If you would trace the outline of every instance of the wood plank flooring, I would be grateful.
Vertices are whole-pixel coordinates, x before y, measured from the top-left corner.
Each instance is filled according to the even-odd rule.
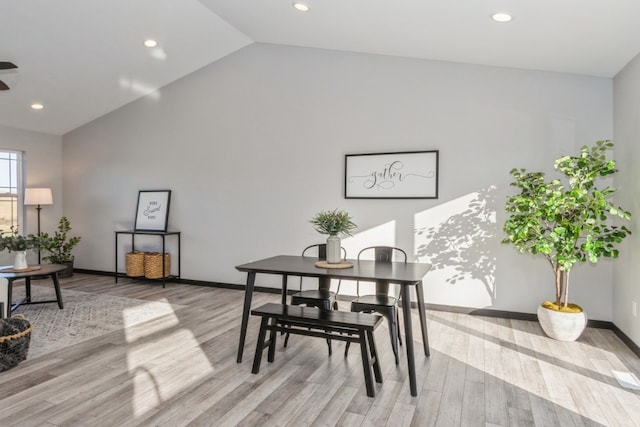
[[[274,364],[267,364],[265,356],[259,375],[250,374],[259,324],[256,318],[250,320],[243,363],[235,363],[243,295],[242,291],[169,283],[165,289],[157,284],[124,279],[115,284],[112,277],[78,274],[62,281],[62,288],[75,290],[184,305],[167,316],[109,333],[28,361],[0,375],[0,426],[395,426],[640,426],[640,392],[621,388],[611,374],[611,369],[640,373],[640,361],[610,330],[588,329],[578,342],[564,343],[545,338],[537,323],[428,310],[431,357],[416,353],[419,396],[410,397],[404,346],[400,366],[395,365],[385,324],[376,331],[376,341],[381,356],[384,384],[376,384],[376,398],[366,397],[359,353],[355,347],[343,358],[344,343],[335,342],[333,356],[328,357],[325,340],[293,335],[285,350],[280,339]],[[278,302],[279,295],[258,293],[254,297],[254,306],[269,301]],[[341,309],[348,309],[348,302],[341,302]],[[419,323],[414,309],[414,327]]]

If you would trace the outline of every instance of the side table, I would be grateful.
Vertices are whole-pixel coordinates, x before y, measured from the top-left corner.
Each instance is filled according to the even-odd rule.
[[[20,271],[12,272],[10,267],[6,267],[0,270],[0,277],[6,278],[8,282],[6,297],[1,299],[7,302],[4,310],[7,318],[11,316],[11,311],[15,310],[18,306],[25,304],[57,303],[60,309],[63,309],[63,304],[59,282],[57,273],[66,269],[66,265],[52,264],[32,265],[28,271]],[[31,278],[37,276],[48,276],[52,279],[56,295],[56,300],[36,301],[32,301],[31,296]],[[26,296],[23,300],[16,303],[12,303],[12,292],[13,282],[19,279],[25,279],[25,292]]]

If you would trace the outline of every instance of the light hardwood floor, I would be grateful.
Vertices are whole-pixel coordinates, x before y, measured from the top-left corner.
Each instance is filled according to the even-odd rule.
[[[259,375],[250,374],[259,321],[250,319],[244,362],[238,365],[235,360],[243,295],[242,291],[175,284],[166,287],[124,279],[115,285],[111,277],[78,274],[62,281],[62,288],[75,290],[185,305],[170,315],[110,333],[28,361],[0,375],[0,426],[251,426],[304,425],[384,426],[640,426],[640,392],[621,388],[611,374],[611,369],[640,373],[640,361],[610,330],[588,329],[578,342],[564,343],[545,338],[537,323],[428,310],[428,324],[432,353],[429,359],[417,353],[418,397],[410,397],[404,353],[399,366],[395,366],[385,324],[376,331],[376,340],[381,356],[384,384],[376,384],[376,398],[366,397],[359,353],[354,347],[347,358],[343,358],[344,343],[334,343],[334,354],[329,358],[324,340],[293,335],[286,350],[280,341],[274,364],[264,361]],[[280,299],[276,294],[256,293],[253,305]],[[341,302],[341,309],[348,309],[348,302]],[[414,327],[418,320],[414,309]]]

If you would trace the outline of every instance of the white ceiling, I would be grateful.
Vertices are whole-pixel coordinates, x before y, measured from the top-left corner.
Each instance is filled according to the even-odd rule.
[[[61,135],[254,42],[261,42],[498,66],[612,77],[640,51],[640,0],[305,0],[312,10],[303,14],[294,9],[290,0],[0,0],[0,61],[10,61],[20,66],[18,70],[0,72],[0,79],[11,86],[11,90],[0,92],[0,125]],[[500,24],[491,21],[488,16],[495,11],[510,11],[514,16],[512,23]],[[153,49],[144,48],[142,41],[149,37],[157,38],[159,46]],[[29,106],[34,102],[44,103],[44,110],[32,111]]]

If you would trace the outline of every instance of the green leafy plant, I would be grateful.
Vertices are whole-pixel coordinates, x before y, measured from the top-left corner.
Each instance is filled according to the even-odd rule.
[[[47,233],[40,233],[39,237],[40,241],[40,247],[50,253],[42,259],[54,264],[64,264],[73,261],[72,249],[80,242],[81,237],[74,237],[68,238],[67,234],[71,229],[69,220],[64,216],[60,218],[58,228],[52,237]]]
[[[524,169],[513,169],[509,171],[515,180],[511,185],[520,189],[520,193],[507,199],[506,212],[512,214],[505,222],[503,229],[507,236],[502,243],[511,244],[520,252],[543,256],[552,268],[555,279],[555,305],[566,311],[576,310],[581,311],[580,307],[569,303],[569,282],[571,269],[578,263],[590,262],[596,264],[601,257],[618,258],[619,252],[616,247],[631,231],[624,226],[611,225],[610,218],[615,217],[629,220],[632,214],[614,205],[608,200],[617,190],[611,187],[597,188],[596,179],[610,176],[616,172],[615,161],[607,159],[605,153],[614,146],[610,140],[599,141],[592,147],[583,146],[579,156],[562,156],[555,161],[555,169],[563,173],[568,180],[567,186],[558,179],[547,181],[543,172],[528,172]]]
[[[10,252],[15,252],[38,249],[40,245],[40,239],[32,234],[25,236],[19,234],[18,227],[12,226],[9,231],[0,231],[0,251],[8,250]]]
[[[355,229],[357,225],[353,223],[350,215],[346,211],[336,209],[332,211],[323,211],[318,214],[309,222],[314,225],[315,230],[322,234],[327,234],[334,237],[340,233],[351,236],[351,231]]]

